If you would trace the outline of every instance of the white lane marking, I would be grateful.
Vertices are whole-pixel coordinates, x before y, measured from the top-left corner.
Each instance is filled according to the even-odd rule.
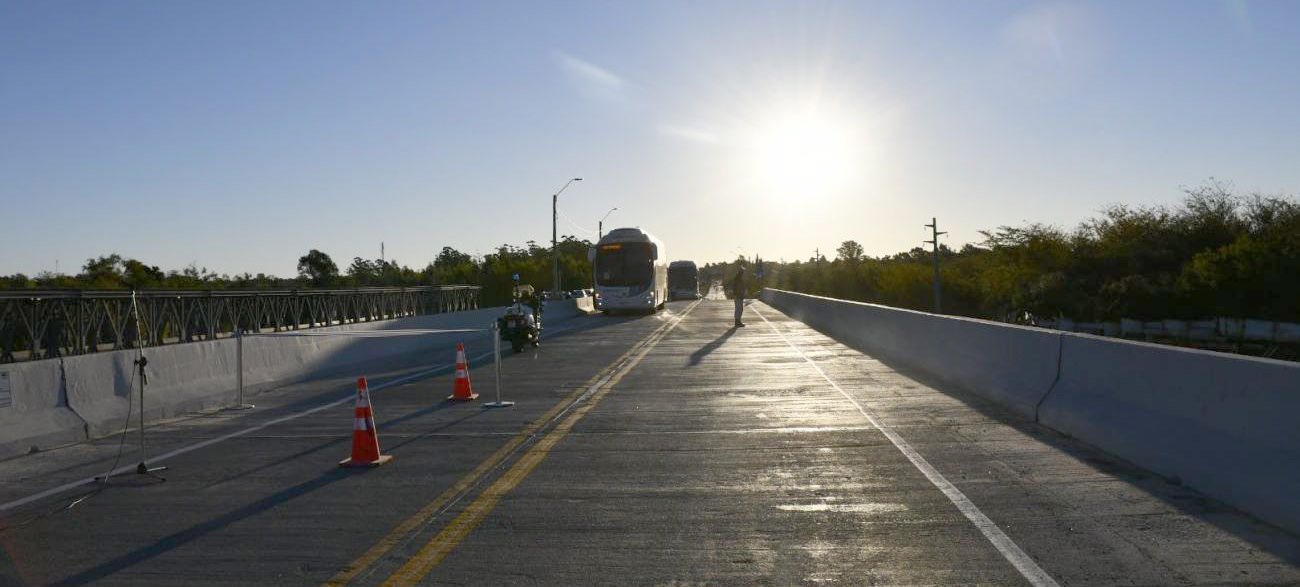
[[[160,461],[200,449],[229,439],[238,437],[329,408],[354,399],[355,394],[351,393],[345,397],[299,412],[285,416],[241,430],[216,437],[174,450],[151,458],[151,462]],[[67,483],[47,490],[5,503],[0,505],[0,512],[5,511],[95,482],[96,477],[89,477],[76,481]],[[370,391],[376,391],[429,375],[442,370],[455,368],[453,363],[408,375],[400,378],[370,387]],[[134,465],[124,465],[110,472],[110,476],[121,474],[135,469]],[[488,352],[476,356],[471,360],[476,362],[480,359],[490,357],[492,353]],[[551,334],[576,329],[572,327],[553,329]]]
[[[217,443],[244,435],[324,410],[353,400],[356,393],[350,393],[345,397],[240,430],[219,436],[151,457],[150,462],[158,462],[210,446]],[[18,499],[0,505],[0,512],[5,511],[95,482],[96,477],[88,477]],[[444,370],[453,369],[455,365],[447,364],[404,376],[369,388],[372,392],[420,378]],[[113,470],[110,475],[116,475],[135,470],[136,465],[125,465]],[[474,361],[491,356],[491,351],[474,357]]]
[[[188,453],[227,440],[241,436],[342,404],[355,398],[355,393],[350,393],[345,397],[299,412],[291,414],[237,431],[189,445],[151,458],[149,462],[156,462]],[[96,477],[88,477],[83,479],[71,482],[12,501],[0,505],[0,513],[8,510],[71,490],[96,481]],[[442,370],[454,369],[454,363],[425,370],[370,387],[370,391],[376,391],[429,375]],[[135,470],[136,465],[125,465],[115,469],[108,474],[112,476]],[[557,333],[577,329],[576,325],[565,328],[555,328],[550,331],[552,336]],[[491,351],[473,357],[472,362],[491,356]]]
[[[891,429],[878,422],[875,417],[856,400],[846,392],[822,370],[820,366],[795,345],[755,306],[750,308],[757,314],[793,349],[844,397],[854,405],[863,416],[895,445],[926,477],[935,486],[957,507],[1010,563],[1035,587],[1059,587],[1058,583],[1012,540],[966,496],[931,465],[901,437]]]

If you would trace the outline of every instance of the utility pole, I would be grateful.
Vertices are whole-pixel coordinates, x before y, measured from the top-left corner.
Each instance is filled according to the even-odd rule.
[[[938,237],[948,233],[937,231],[937,219],[932,216],[932,223],[923,226],[932,230],[932,240],[922,241],[924,243],[933,245],[933,312],[937,314],[941,313],[940,261],[939,252],[939,244]]]
[[[573,178],[567,182],[560,190],[553,194],[552,207],[553,232],[552,239],[553,261],[553,292],[557,299],[561,290],[557,233],[558,211],[557,207],[558,197],[567,187],[575,181],[581,181],[583,178]]]
[[[552,240],[553,262],[553,285],[552,290],[558,300],[558,294],[560,290],[560,278],[558,262],[557,226],[558,216],[557,205],[559,192],[553,195],[553,231]]]
[[[383,241],[381,241],[381,263],[382,265],[385,261],[385,246]]]

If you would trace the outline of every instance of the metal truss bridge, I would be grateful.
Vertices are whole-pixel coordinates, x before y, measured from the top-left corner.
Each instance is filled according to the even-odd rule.
[[[134,300],[139,312],[139,327],[133,310],[133,292],[122,290],[34,290],[0,291],[0,364],[120,349],[207,340],[230,336],[238,329],[251,332],[292,330],[473,309],[478,308],[480,287],[457,285],[451,286],[395,287],[317,290],[154,290],[134,292]]]

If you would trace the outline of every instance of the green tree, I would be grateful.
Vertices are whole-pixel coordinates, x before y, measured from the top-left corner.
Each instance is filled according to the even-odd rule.
[[[300,276],[309,280],[313,285],[318,287],[328,285],[337,280],[339,270],[333,260],[325,253],[312,248],[307,254],[299,258],[297,268]]]
[[[451,247],[445,246],[437,256],[434,261],[434,265],[438,267],[453,267],[472,262],[472,258],[469,254],[463,253]]]
[[[347,274],[356,285],[371,285],[377,283],[380,279],[381,270],[376,263],[359,257],[355,257],[347,270]]]
[[[128,259],[122,262],[122,273],[121,282],[127,287],[132,289],[155,288],[161,286],[165,276],[158,266],[150,266],[134,259]]]
[[[116,253],[96,258],[88,259],[83,268],[82,274],[78,276],[79,281],[86,283],[87,289],[122,289],[121,279],[122,275],[122,257]]]
[[[846,240],[837,249],[837,258],[844,261],[857,262],[864,256],[864,249],[860,244],[852,240]]]

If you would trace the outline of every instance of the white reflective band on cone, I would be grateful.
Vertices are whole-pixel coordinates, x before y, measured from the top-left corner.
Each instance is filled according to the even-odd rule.
[[[354,424],[354,430],[363,431],[368,430],[367,419],[359,417],[355,419]]]
[[[456,372],[456,378],[460,379],[464,379],[468,378],[467,370],[457,369]]]

